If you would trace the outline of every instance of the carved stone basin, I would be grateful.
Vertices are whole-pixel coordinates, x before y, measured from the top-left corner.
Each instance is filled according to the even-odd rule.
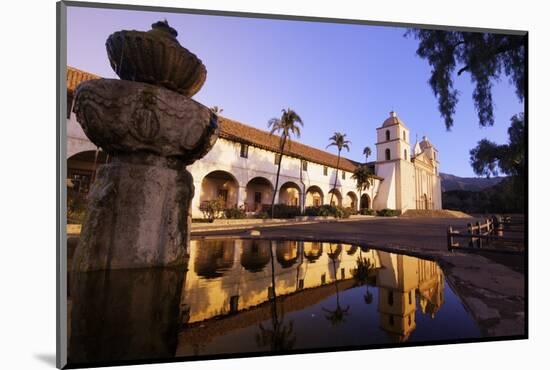
[[[107,52],[111,66],[120,78],[124,80],[143,82],[163,86],[186,96],[191,97],[199,91],[206,79],[206,69],[201,60],[194,54],[180,45],[176,38],[178,33],[165,22],[160,21],[152,25],[152,29],[146,32],[131,30],[118,31],[109,36],[106,42]]]
[[[211,148],[217,137],[217,116],[210,109],[191,99],[164,88],[142,83],[110,79],[102,79],[81,83],[76,92],[74,111],[80,124],[89,139],[108,153],[124,153],[145,152],[164,157],[170,157],[182,160],[187,165],[204,156]]]

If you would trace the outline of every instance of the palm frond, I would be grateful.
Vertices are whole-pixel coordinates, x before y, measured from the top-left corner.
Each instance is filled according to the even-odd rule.
[[[292,126],[291,128],[292,132],[296,135],[297,138],[300,138],[301,134],[301,131],[299,126]]]

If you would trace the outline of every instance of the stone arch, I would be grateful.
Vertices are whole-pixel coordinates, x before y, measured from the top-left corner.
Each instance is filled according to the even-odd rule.
[[[358,249],[358,247],[357,245],[349,244],[345,246],[345,250],[348,255],[354,255]]]
[[[321,242],[304,242],[304,255],[308,262],[313,263],[321,257],[323,252],[323,247]]]
[[[74,154],[67,159],[67,187],[73,191],[79,193],[88,193],[91,185],[95,179],[96,172],[99,166],[108,162],[109,158],[108,154],[99,149],[97,150],[88,150],[79,152]]]
[[[370,198],[368,194],[365,193],[361,195],[360,205],[360,209],[367,209],[372,208],[372,203]]]
[[[247,183],[246,188],[246,194],[244,202],[246,211],[257,212],[268,208],[271,203],[272,199],[274,186],[267,178],[259,176],[253,178]]]
[[[229,172],[221,170],[215,170],[210,172],[202,179],[200,193],[200,203],[201,207],[206,202],[218,198],[222,198],[225,204],[225,207],[236,207],[238,203],[238,193],[239,185],[237,179]]]
[[[327,253],[328,257],[332,260],[334,260],[338,259],[343,249],[342,244],[338,243],[328,243]]]
[[[276,258],[280,265],[284,268],[288,268],[295,264],[298,258],[298,241],[281,241],[276,244]]]
[[[342,206],[342,196],[339,190],[337,189],[333,189],[329,191],[329,202],[332,197],[332,204],[330,205]],[[334,197],[330,196],[334,193]]]
[[[354,191],[349,191],[346,195],[346,205],[354,210],[357,210],[358,202],[358,198]]]
[[[209,279],[217,278],[223,276],[224,272],[230,269],[233,265],[235,248],[233,240],[204,240],[202,245],[196,251],[194,265],[195,273],[199,276]]]
[[[295,206],[300,207],[300,201],[301,193],[300,188],[295,182],[289,181],[281,185],[279,192],[279,204],[283,204],[291,206]]]
[[[305,205],[306,207],[313,206],[319,206],[323,204],[324,199],[324,195],[322,190],[319,186],[313,185],[307,189],[306,194]]]
[[[385,160],[391,160],[391,152],[389,148],[385,149]]]
[[[263,270],[271,260],[271,242],[266,240],[243,240],[241,259],[240,264],[247,270],[251,272],[258,272]]]

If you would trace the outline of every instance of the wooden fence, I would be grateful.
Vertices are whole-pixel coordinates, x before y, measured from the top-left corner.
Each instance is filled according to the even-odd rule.
[[[479,251],[481,249],[489,251],[495,251],[507,253],[523,253],[517,247],[524,244],[524,238],[504,236],[505,230],[510,230],[510,226],[523,226],[523,222],[513,222],[511,216],[501,217],[494,216],[489,219],[485,219],[485,222],[468,223],[466,232],[462,233],[451,226],[447,228],[447,240],[448,250],[452,251],[454,249]],[[462,246],[460,240],[465,240],[468,244],[467,246]],[[502,248],[503,246],[509,248]]]

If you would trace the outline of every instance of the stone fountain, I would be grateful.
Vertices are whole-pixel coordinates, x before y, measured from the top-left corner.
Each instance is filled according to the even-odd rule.
[[[217,138],[217,117],[210,109],[191,99],[201,88],[206,78],[206,69],[198,58],[178,43],[176,31],[165,22],[157,22],[149,32],[131,31],[114,32],[107,40],[106,45],[111,66],[121,79],[103,79],[84,82],[77,87],[74,109],[79,123],[90,140],[109,154],[111,161],[99,167],[89,195],[87,215],[73,260],[69,281],[68,304],[69,364],[82,366],[105,361],[165,359],[174,356],[177,345],[177,333],[188,312],[180,303],[187,268],[191,201],[194,195],[193,180],[186,166],[201,158],[211,149]]]
[[[78,121],[90,140],[109,154],[111,161],[98,169],[95,181],[89,194],[88,212],[74,258],[73,272],[135,268],[179,266],[185,262],[189,242],[190,204],[194,194],[193,179],[186,166],[203,157],[211,148],[217,139],[217,116],[207,107],[190,98],[200,90],[206,79],[206,69],[200,59],[179,44],[176,38],[177,32],[166,21],[153,24],[150,32],[122,31],[113,33],[107,40],[106,47],[111,66],[121,79],[101,79],[84,82],[77,87],[74,110]]]

